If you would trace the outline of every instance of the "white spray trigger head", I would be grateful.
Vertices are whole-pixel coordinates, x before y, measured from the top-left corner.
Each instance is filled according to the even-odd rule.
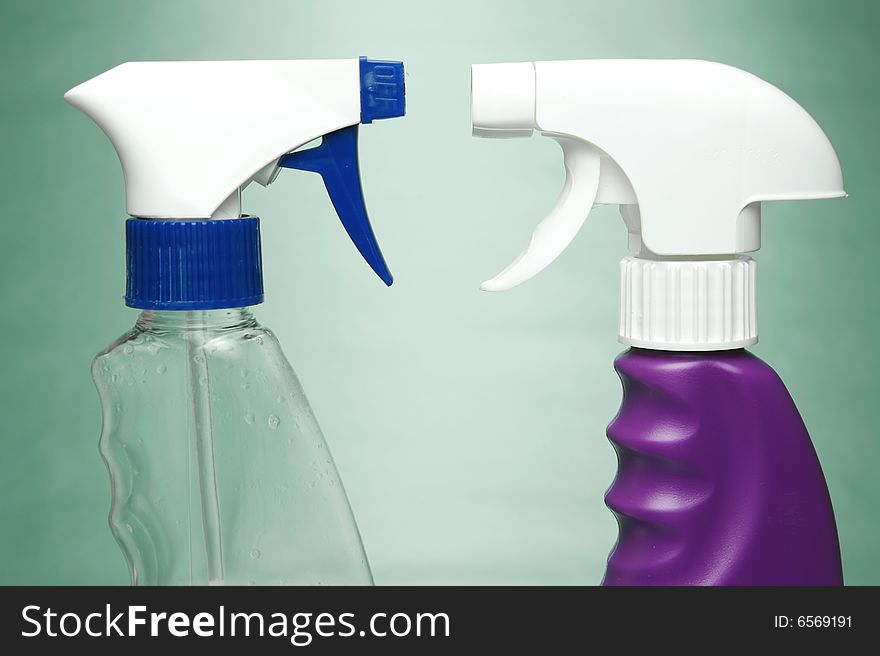
[[[618,204],[630,235],[630,249],[650,258],[731,256],[760,248],[760,202],[770,200],[817,199],[845,196],[839,161],[825,133],[802,107],[776,87],[744,71],[718,63],[693,60],[584,60],[477,65],[472,68],[472,119],[474,136],[500,137],[527,136],[535,129],[562,145],[566,175],[563,191],[548,216],[540,223],[525,250],[508,268],[481,286],[488,291],[506,290],[528,280],[549,265],[571,242],[594,204]]]

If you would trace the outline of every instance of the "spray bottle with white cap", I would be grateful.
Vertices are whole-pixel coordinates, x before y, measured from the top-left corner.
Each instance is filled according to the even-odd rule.
[[[93,119],[113,142],[123,169],[129,218],[126,223],[127,272],[126,305],[142,310],[135,327],[95,358],[92,371],[104,406],[100,450],[109,470],[112,485],[111,530],[123,550],[134,584],[370,584],[372,580],[362,543],[335,465],[298,381],[272,333],[258,324],[248,307],[263,302],[259,219],[241,214],[240,192],[252,181],[268,186],[283,167],[319,172],[348,235],[371,268],[388,286],[393,282],[368,220],[358,174],[357,125],[404,114],[403,64],[354,58],[341,60],[137,62],[120,65],[70,90],[64,99]],[[319,137],[323,141],[312,149],[296,150]]]
[[[774,200],[817,199],[845,197],[838,157],[823,131],[802,107],[779,89],[740,69],[705,61],[587,60],[476,65],[472,69],[472,133],[486,137],[529,136],[536,130],[561,144],[567,179],[555,207],[538,226],[524,252],[505,270],[481,286],[486,291],[508,290],[541,272],[570,244],[594,205],[618,204],[629,234],[630,255],[621,262],[619,340],[630,348],[614,362],[624,388],[624,402],[607,432],[618,454],[619,470],[605,500],[619,522],[619,538],[609,558],[604,584],[791,585],[837,585],[843,582],[835,521],[824,477],[808,434],[791,397],[775,371],[743,348],[756,342],[755,261],[743,254],[760,248],[761,202]]]

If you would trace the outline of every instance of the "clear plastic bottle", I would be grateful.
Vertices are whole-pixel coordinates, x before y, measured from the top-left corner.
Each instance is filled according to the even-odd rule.
[[[394,282],[367,216],[360,176],[357,142],[360,125],[405,115],[404,64],[363,58],[315,60],[128,62],[69,89],[64,98],[95,121],[117,149],[126,186],[126,306],[143,310],[134,328],[95,358],[92,371],[104,407],[100,450],[109,470],[112,487],[110,526],[124,553],[135,585],[372,584],[372,577],[353,515],[331,456],[298,381],[273,334],[258,324],[248,309],[264,301],[260,219],[243,211],[241,193],[252,181],[268,187],[284,168],[320,174],[337,215],[360,255],[386,286]]]
[[[334,462],[296,376],[272,332],[258,324],[249,308],[189,311],[142,311],[134,328],[95,358],[92,371],[103,405],[103,426],[99,448],[108,468],[112,486],[110,529],[123,550],[134,585],[372,584],[372,578],[358,530]]]

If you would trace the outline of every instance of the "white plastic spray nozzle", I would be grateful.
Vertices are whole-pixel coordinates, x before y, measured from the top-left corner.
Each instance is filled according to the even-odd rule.
[[[127,210],[132,217],[159,219],[238,218],[241,214],[240,191],[252,181],[268,186],[282,167],[309,170],[321,174],[341,221],[363,257],[387,285],[392,280],[368,221],[358,172],[357,125],[405,114],[403,64],[354,58],[333,60],[131,62],[116,67],[68,91],[64,99],[91,117],[112,141],[122,165],[126,188]],[[321,146],[293,153],[301,146],[323,136]]]
[[[536,229],[526,249],[509,267],[481,286],[486,291],[507,290],[533,277],[558,257],[570,243],[595,204],[618,204],[630,235],[630,249],[647,259],[723,258],[760,248],[760,201],[845,197],[839,160],[823,131],[803,108],[776,87],[744,71],[718,63],[690,60],[586,60],[476,65],[472,69],[472,119],[474,136],[502,137],[529,136],[535,129],[559,142],[563,151],[567,179],[556,205]]]

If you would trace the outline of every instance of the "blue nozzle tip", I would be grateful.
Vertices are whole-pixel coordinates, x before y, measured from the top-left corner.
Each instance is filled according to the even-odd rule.
[[[405,94],[404,67],[403,62],[370,60],[365,57],[360,57],[361,103],[361,123],[367,124],[376,119],[381,119],[399,117],[405,115]]]

